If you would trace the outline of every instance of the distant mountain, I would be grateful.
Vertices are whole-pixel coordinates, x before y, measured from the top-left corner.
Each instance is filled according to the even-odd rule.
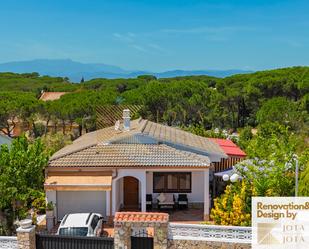
[[[176,70],[168,71],[160,73],[155,73],[154,75],[159,78],[164,78],[182,76],[188,76],[201,75],[205,75],[217,77],[225,77],[236,74],[250,73],[253,71],[249,71],[234,69],[231,70],[194,70],[190,71],[186,70]]]
[[[165,78],[181,76],[206,75],[217,77],[224,77],[236,74],[253,72],[252,71],[238,70],[194,70],[190,71],[184,70],[175,70],[163,72],[133,71],[125,70],[119,67],[100,63],[82,63],[73,61],[69,59],[56,59],[52,60],[46,59],[35,59],[37,60],[10,62],[0,64],[0,72],[5,72],[26,73],[37,72],[41,75],[57,76],[64,77],[69,77],[72,82],[79,82],[82,77],[86,80],[97,78],[134,78],[140,75],[149,74],[156,76],[158,78]]]

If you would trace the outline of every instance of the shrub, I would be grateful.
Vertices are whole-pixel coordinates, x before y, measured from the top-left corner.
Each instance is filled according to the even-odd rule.
[[[39,213],[43,213],[45,212],[46,204],[45,195],[43,195],[35,199],[32,203],[32,207]]]
[[[214,200],[214,207],[211,211],[211,217],[217,225],[223,225],[246,226],[251,226],[251,197],[253,194],[253,188],[247,182],[243,180],[242,182],[234,183],[236,184],[231,184],[227,186],[224,193],[219,197]]]

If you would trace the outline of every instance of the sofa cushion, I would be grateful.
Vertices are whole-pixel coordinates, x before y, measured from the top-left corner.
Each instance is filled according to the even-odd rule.
[[[164,202],[166,200],[166,196],[163,194],[165,193],[161,193],[157,198],[158,201],[160,202]]]
[[[168,202],[169,203],[174,203],[174,201],[173,194],[167,194],[165,195],[165,199],[164,203]]]

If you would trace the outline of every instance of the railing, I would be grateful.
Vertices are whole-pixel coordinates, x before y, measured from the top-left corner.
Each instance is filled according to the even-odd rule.
[[[190,240],[211,241],[215,241],[235,243],[251,243],[252,237],[252,231],[251,227],[227,226],[210,225],[190,224],[174,223],[170,223],[169,226],[168,235],[169,239],[174,240]]]
[[[11,236],[0,236],[0,248],[3,249],[18,249],[18,246],[17,237]]]

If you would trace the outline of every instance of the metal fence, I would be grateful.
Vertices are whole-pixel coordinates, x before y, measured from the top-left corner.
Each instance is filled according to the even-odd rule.
[[[114,247],[114,239],[112,238],[98,237],[88,237],[64,236],[54,235],[40,234],[36,234],[36,249],[113,249]]]
[[[252,231],[251,227],[227,226],[206,225],[192,224],[170,223],[169,226],[168,235],[169,239],[174,240],[189,240],[212,241],[216,241],[234,243],[251,243],[252,237]]]

